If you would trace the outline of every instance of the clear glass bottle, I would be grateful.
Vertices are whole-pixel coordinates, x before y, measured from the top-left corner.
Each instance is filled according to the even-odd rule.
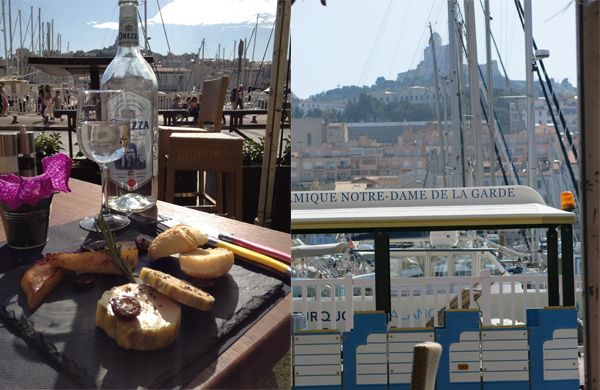
[[[136,119],[132,120],[130,145],[123,158],[110,165],[108,179],[108,189],[109,205],[111,209],[124,212],[135,212],[148,209],[155,205],[157,200],[158,148],[157,108],[158,86],[155,74],[140,52],[137,17],[138,0],[119,0],[120,11],[119,24],[118,49],[115,57],[104,72],[101,83],[101,89],[121,89],[126,91],[130,110]]]

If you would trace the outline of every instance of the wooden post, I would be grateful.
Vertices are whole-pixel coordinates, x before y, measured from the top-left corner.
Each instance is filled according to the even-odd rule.
[[[600,118],[598,109],[600,93],[600,57],[598,48],[600,47],[600,2],[576,2],[577,34],[579,116],[581,142],[580,147],[580,187],[580,212],[584,285],[583,291],[584,309],[585,383],[587,389],[598,389],[600,385],[600,302],[598,295],[600,288],[600,249],[598,243],[600,224],[598,217],[600,209],[600,183],[597,178],[600,167],[599,153],[600,137],[598,130],[600,126]]]
[[[275,38],[273,53],[271,80],[267,122],[265,138],[265,146],[262,169],[258,209],[255,225],[270,227],[273,202],[274,187],[277,158],[277,150],[279,143],[284,87],[287,67],[286,66],[287,51],[289,40],[291,9],[291,2],[287,0],[277,0],[277,6]]]

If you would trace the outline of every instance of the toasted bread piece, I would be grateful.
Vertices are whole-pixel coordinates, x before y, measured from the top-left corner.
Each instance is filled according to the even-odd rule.
[[[96,318],[96,325],[104,330],[108,336],[116,340],[117,344],[125,349],[144,350],[156,350],[170,345],[178,336],[181,320],[181,308],[179,304],[150,286],[130,283],[125,285],[113,288],[103,294],[97,305]],[[111,303],[111,299],[118,296],[126,296],[135,298],[141,307],[141,311],[134,319],[124,320],[115,316]]]
[[[57,285],[69,271],[66,269],[57,267],[49,263],[48,259],[45,258],[35,263],[24,275],[21,281],[21,287],[27,299],[27,304],[30,310],[35,309]]]
[[[152,261],[175,254],[190,251],[208,242],[208,237],[199,230],[190,226],[183,224],[179,224],[157,236],[150,245],[148,249],[148,255]]]
[[[168,274],[155,270],[143,267],[140,273],[140,279],[164,294],[183,304],[200,310],[207,311],[211,310],[214,303],[214,297],[198,288],[186,281],[181,280]]]
[[[110,256],[100,251],[88,252],[76,253],[72,252],[60,253],[51,253],[47,254],[47,258],[52,265],[70,270],[89,273],[110,274],[121,274],[117,268],[112,263]],[[130,259],[132,269],[136,268],[138,261],[138,249],[122,249],[121,254],[124,259]]]
[[[230,270],[234,263],[234,253],[224,248],[219,248],[203,249],[199,248],[188,252],[180,254],[179,258],[181,270],[187,274],[195,278],[216,278],[225,274]]]

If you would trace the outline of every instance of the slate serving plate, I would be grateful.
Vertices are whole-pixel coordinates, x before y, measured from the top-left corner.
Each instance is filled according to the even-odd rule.
[[[83,386],[90,388],[141,388],[177,387],[186,383],[196,375],[243,332],[258,315],[284,295],[290,289],[281,280],[260,269],[237,261],[228,274],[216,280],[215,286],[205,290],[215,296],[215,304],[212,311],[204,312],[182,305],[182,318],[179,336],[171,346],[155,351],[135,351],[122,349],[100,329],[95,326],[96,305],[103,292],[113,287],[128,283],[124,277],[115,275],[97,275],[91,291],[75,292],[73,288],[73,273],[69,274],[50,294],[40,306],[32,312],[27,308],[25,296],[20,290],[20,281],[28,266],[23,266],[0,275],[0,296],[5,301],[0,314],[26,338],[39,348]],[[140,256],[136,275],[143,266],[163,271],[182,279],[189,279],[180,269],[176,258],[165,258],[152,263],[145,254]],[[117,237],[122,240],[148,232],[139,225]]]

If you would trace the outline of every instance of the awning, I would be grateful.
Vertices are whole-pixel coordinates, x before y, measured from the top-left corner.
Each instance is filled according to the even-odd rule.
[[[71,57],[67,58],[61,57],[29,57],[28,60],[29,64],[38,69],[48,74],[56,76],[89,75],[95,72],[102,74],[114,57]],[[150,57],[144,57],[148,63],[153,64],[153,57],[149,56]]]
[[[427,189],[297,192],[292,193],[292,205],[291,217],[292,231],[328,231],[347,232],[351,231],[364,232],[380,228],[403,230],[431,230],[486,229],[492,226],[495,228],[544,227],[575,223],[575,214],[546,206],[541,196],[531,188],[523,186],[510,187],[479,187],[469,188]]]

